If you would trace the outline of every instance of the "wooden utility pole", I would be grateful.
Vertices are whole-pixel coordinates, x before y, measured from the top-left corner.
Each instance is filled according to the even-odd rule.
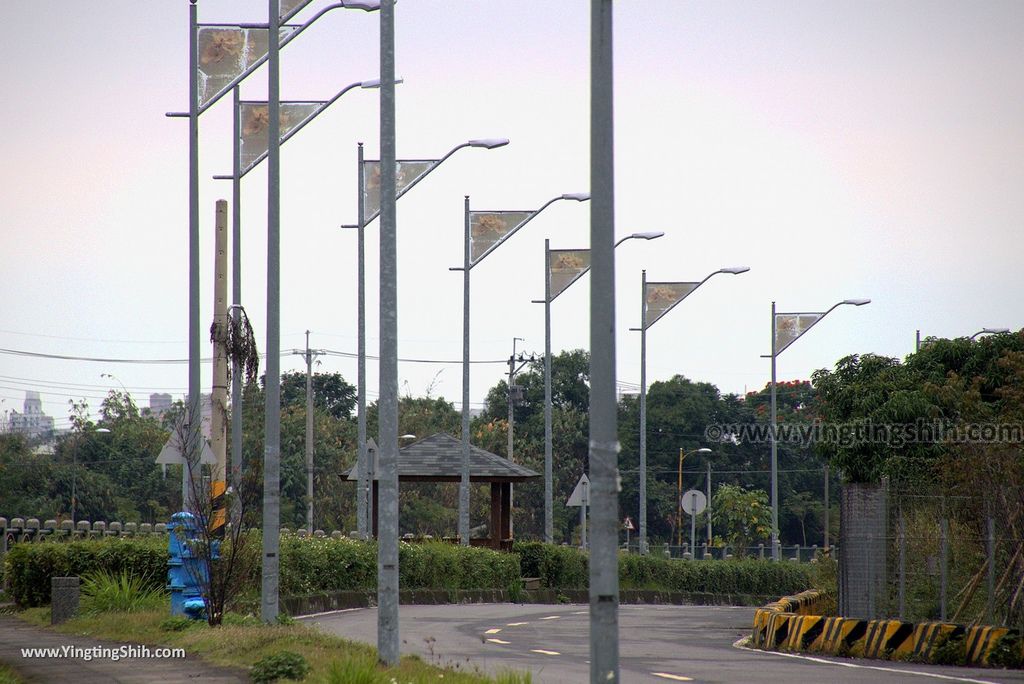
[[[227,202],[219,199],[216,203],[215,221],[214,327],[213,332],[213,375],[211,405],[211,446],[215,459],[211,480],[211,531],[214,537],[223,537],[226,520],[225,492],[226,488],[227,410],[227,346],[228,324],[227,281]]]

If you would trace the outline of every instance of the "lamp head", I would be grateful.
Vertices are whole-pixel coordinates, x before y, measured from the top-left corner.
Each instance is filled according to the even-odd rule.
[[[713,451],[709,448],[700,448],[695,451],[698,453],[710,453]]]
[[[741,274],[746,272],[750,270],[750,267],[743,266],[739,267],[729,267],[723,268],[719,270],[720,273],[735,274]]]
[[[665,231],[646,231],[644,232],[637,232],[630,235],[631,238],[638,239],[650,240],[659,238],[665,235]]]
[[[568,193],[561,195],[561,199],[566,200],[573,200],[582,202],[590,199],[590,193]]]
[[[1011,332],[1009,328],[985,328],[981,331],[986,334],[1002,334]]]
[[[376,11],[380,9],[380,0],[343,0],[342,5],[346,8],[357,9],[361,9],[365,11]]]
[[[871,302],[871,299],[863,298],[857,299],[847,299],[842,301],[841,304],[845,304],[849,305],[860,306],[868,304]]]
[[[364,81],[360,83],[360,87],[366,89],[378,88],[381,86],[381,82],[379,78],[377,79],[372,79]],[[404,83],[404,79],[400,78],[396,78],[394,82],[398,84]]]
[[[468,141],[468,145],[471,147],[480,147],[488,149],[492,149],[503,146],[508,145],[510,141],[506,138],[486,138],[482,139],[473,139]]]

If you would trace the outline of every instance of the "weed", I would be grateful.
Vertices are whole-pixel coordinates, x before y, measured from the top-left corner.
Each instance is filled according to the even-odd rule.
[[[282,651],[276,654],[265,657],[254,664],[250,674],[252,681],[258,684],[276,681],[280,679],[301,680],[309,673],[310,667],[305,658],[300,654],[288,651]]]

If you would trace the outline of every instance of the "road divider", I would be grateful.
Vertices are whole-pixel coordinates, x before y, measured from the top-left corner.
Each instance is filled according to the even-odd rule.
[[[914,623],[897,620],[868,620],[820,615],[819,611],[827,602],[827,598],[821,591],[809,590],[768,604],[755,612],[750,642],[751,646],[765,650],[817,652],[831,655],[950,664],[977,665],[1019,665],[1024,658],[1024,643],[1017,630],[994,626],[969,626],[939,622]],[[998,653],[997,662],[989,662],[994,653]]]

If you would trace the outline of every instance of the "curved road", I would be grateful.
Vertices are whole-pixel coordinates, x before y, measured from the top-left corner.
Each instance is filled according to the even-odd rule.
[[[734,643],[749,634],[754,608],[740,607],[638,605],[623,605],[620,609],[620,657],[622,682],[786,682],[819,683],[825,681],[866,683],[913,682],[920,684],[948,682],[1024,682],[1024,672],[917,665],[879,661],[784,655],[740,648]],[[587,605],[460,604],[456,605],[402,605],[401,610],[401,653],[419,655],[429,662],[465,669],[476,668],[494,674],[508,669],[533,672],[533,682],[564,684],[589,681],[589,646]],[[342,611],[300,618],[334,634],[366,643],[376,644],[376,608]]]

